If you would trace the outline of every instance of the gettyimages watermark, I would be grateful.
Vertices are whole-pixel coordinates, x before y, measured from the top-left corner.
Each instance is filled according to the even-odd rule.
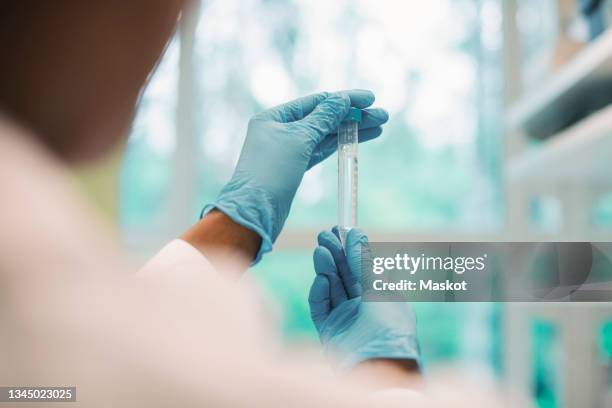
[[[612,302],[612,242],[512,242],[502,243],[478,242],[389,243],[373,242],[361,252],[361,278],[364,291],[363,301],[458,302]]]

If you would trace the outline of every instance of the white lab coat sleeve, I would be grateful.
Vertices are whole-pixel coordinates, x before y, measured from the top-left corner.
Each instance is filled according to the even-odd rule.
[[[423,393],[415,390],[404,388],[390,388],[377,391],[370,394],[370,401],[376,406],[387,406],[404,405],[408,407],[416,407],[425,406],[428,404],[428,400]]]
[[[191,245],[181,239],[175,239],[165,246],[144,265],[138,273],[139,277],[159,282],[169,282],[177,280],[198,281],[208,275],[212,278],[218,278],[217,271],[204,255]],[[410,406],[418,406],[425,401],[422,394],[408,389],[392,388],[371,393],[369,400],[374,406],[392,406],[408,404]]]
[[[218,274],[213,266],[203,254],[187,242],[176,238],[165,246],[139,270],[138,275],[147,278],[166,278],[168,274],[175,279],[188,278],[195,273],[203,275],[212,274]]]

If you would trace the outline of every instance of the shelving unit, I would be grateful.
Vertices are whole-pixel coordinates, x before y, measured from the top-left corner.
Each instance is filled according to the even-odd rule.
[[[587,46],[569,62],[550,77],[539,87],[528,92],[509,108],[506,117],[506,125],[509,130],[524,129],[542,120],[548,120],[552,117],[563,113],[566,106],[574,102],[575,96],[591,89],[605,80],[612,78],[612,31],[608,31],[600,36],[597,40]]]
[[[504,18],[507,93],[505,123],[506,153],[504,171],[506,189],[507,233],[511,236],[533,238],[544,232],[532,225],[531,214],[532,203],[544,196],[554,198],[560,203],[562,224],[558,230],[548,231],[549,237],[544,240],[612,241],[612,231],[593,228],[592,209],[595,202],[603,193],[612,192],[612,104],[589,104],[600,96],[612,95],[612,29],[588,44],[563,66],[556,70],[531,89],[521,91],[520,43],[516,21],[516,0],[509,0]],[[602,389],[601,380],[602,372],[597,359],[596,333],[603,320],[612,318],[612,306],[606,303],[592,304],[505,304],[504,313],[504,330],[509,333],[529,333],[534,320],[541,319],[552,322],[559,331],[560,349],[558,355],[560,367],[558,397],[562,407],[600,406]],[[511,337],[506,345],[504,362],[508,381],[528,395],[533,391],[533,361],[529,359],[534,349],[527,336]],[[565,7],[573,12],[575,4],[570,0],[558,0],[560,9]],[[577,114],[587,114],[581,119],[576,121]]]
[[[543,82],[541,86],[531,90],[507,108],[506,121],[506,132],[510,144],[523,146],[518,152],[512,152],[507,164],[506,171],[507,180],[513,183],[524,181],[531,183],[537,182],[550,183],[554,181],[561,181],[606,183],[611,181],[612,175],[608,163],[612,157],[612,105],[607,106],[539,143],[528,143],[526,134],[538,136],[538,131],[549,130],[561,127],[566,120],[571,106],[589,97],[592,92],[612,91],[612,29],[588,45],[564,66]]]
[[[591,215],[589,209],[600,196],[612,190],[612,104],[606,105],[567,127],[568,117],[577,105],[584,103],[592,95],[609,89],[612,96],[612,29],[589,44],[562,67],[543,81],[541,85],[526,92],[509,105],[506,111],[506,128],[507,154],[505,165],[506,194],[509,225],[515,234],[522,235],[530,231],[529,207],[532,200],[542,196],[556,197],[560,203],[564,216],[564,224],[560,233],[582,239],[597,233],[591,226]],[[564,128],[543,140],[538,140],[539,132],[558,128]]]
[[[509,182],[516,183],[527,181],[531,183],[535,181],[548,183],[561,182],[583,182],[603,184],[612,182],[612,105],[584,119],[578,123],[548,140],[531,148],[509,160],[506,175]]]

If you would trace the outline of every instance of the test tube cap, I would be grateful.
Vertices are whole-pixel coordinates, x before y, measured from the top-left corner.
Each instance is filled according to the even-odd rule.
[[[344,119],[343,122],[355,121],[356,122],[361,122],[362,118],[362,114],[360,109],[353,107],[351,107],[347,115]]]

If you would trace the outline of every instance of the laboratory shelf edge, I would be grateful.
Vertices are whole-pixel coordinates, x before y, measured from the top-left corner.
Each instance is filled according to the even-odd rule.
[[[593,81],[606,76],[612,76],[612,30],[608,30],[592,43],[588,45],[557,71],[551,74],[550,78],[544,81],[543,85],[539,86],[528,92],[508,108],[506,116],[506,129],[511,130],[520,129],[529,122],[536,121],[554,111],[558,110],[560,105],[564,103],[566,98],[571,98],[572,94],[584,87],[591,85]]]
[[[567,182],[571,181],[578,182],[582,181],[608,183],[612,180],[612,174],[609,170],[612,159],[612,106],[608,106],[537,146],[533,146],[516,155],[509,160],[506,170],[507,181],[514,182],[530,181],[545,182],[558,181]]]

